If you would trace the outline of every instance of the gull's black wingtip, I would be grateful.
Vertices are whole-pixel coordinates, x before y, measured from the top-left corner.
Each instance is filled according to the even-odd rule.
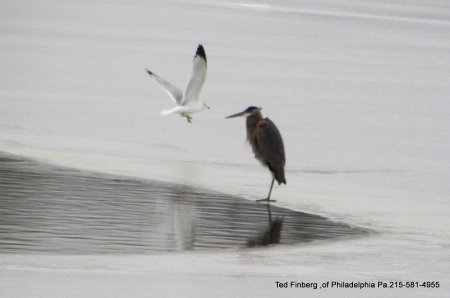
[[[205,51],[202,44],[199,44],[196,52],[196,56],[198,56],[202,57],[205,61],[206,62],[207,60]]]
[[[153,74],[153,72],[149,71],[151,70],[146,69],[146,71],[151,77]]]

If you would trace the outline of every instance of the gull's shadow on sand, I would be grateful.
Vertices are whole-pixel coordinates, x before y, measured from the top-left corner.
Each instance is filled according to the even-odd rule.
[[[323,217],[274,206],[270,206],[270,219],[267,205],[203,189],[157,181],[133,179],[116,176],[81,171],[49,165],[0,153],[0,252],[29,253],[33,252],[54,253],[147,253],[153,251],[194,250],[254,246],[278,243],[285,244],[296,244],[307,241],[355,237],[367,234],[368,230],[347,224],[334,222]]]

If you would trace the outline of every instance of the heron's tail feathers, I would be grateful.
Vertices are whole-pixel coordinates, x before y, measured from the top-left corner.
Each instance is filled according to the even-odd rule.
[[[284,172],[284,168],[274,169],[270,167],[269,168],[272,172],[275,178],[275,179],[278,183],[279,184],[286,184],[285,174]]]
[[[283,184],[281,183],[286,184],[287,184],[286,181],[285,177],[284,176],[284,172],[282,177],[275,177],[276,181],[277,179],[278,184]]]

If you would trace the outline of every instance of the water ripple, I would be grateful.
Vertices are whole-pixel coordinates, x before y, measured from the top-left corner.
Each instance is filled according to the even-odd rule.
[[[81,171],[49,165],[30,160],[2,154],[0,158],[0,252],[29,253],[147,253],[156,251],[194,250],[252,246],[272,243],[293,244],[320,239],[331,239],[364,235],[368,232],[361,228],[331,221],[319,216],[294,211],[273,206],[269,210],[265,205],[220,193],[166,182],[133,179]]]

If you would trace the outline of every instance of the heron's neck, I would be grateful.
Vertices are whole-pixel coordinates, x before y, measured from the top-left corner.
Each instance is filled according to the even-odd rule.
[[[247,134],[247,138],[249,141],[252,137],[257,125],[259,121],[263,119],[262,115],[260,112],[247,116],[246,121]]]

